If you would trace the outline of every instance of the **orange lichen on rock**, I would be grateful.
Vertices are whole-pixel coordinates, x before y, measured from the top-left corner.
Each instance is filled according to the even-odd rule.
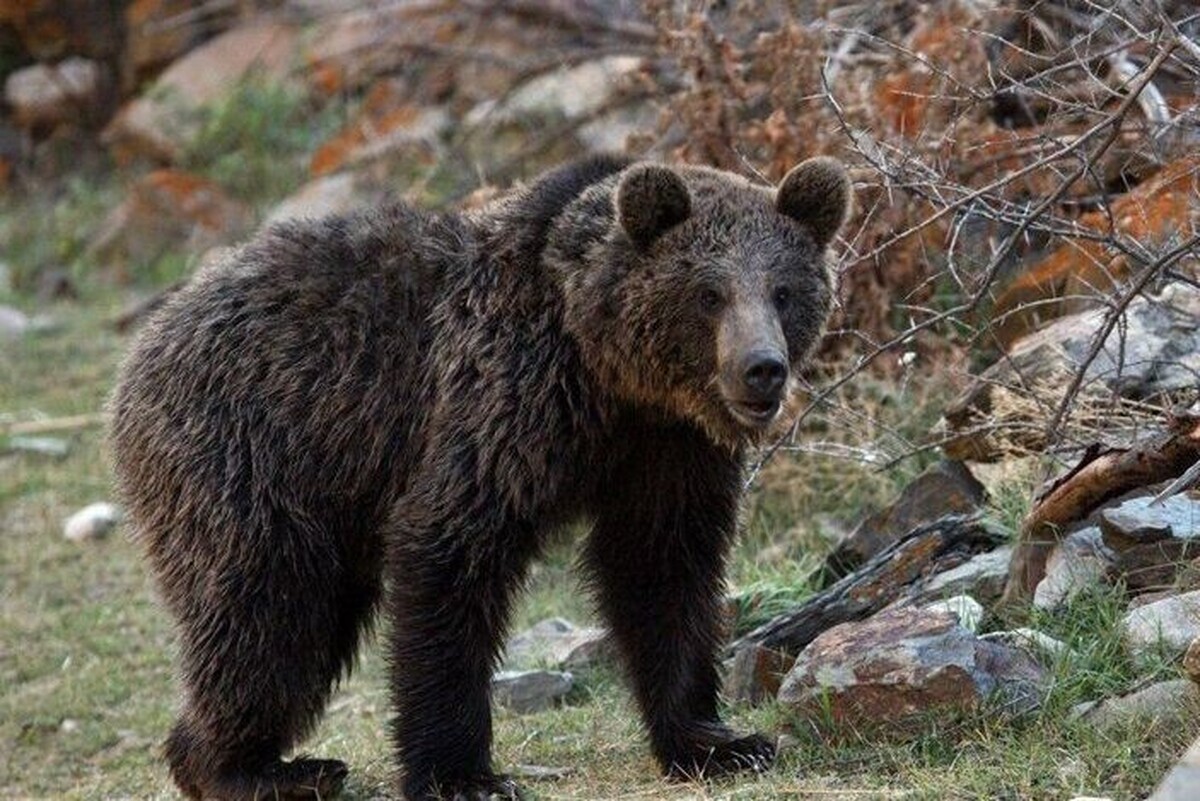
[[[1019,338],[1036,329],[1046,321],[1077,310],[1087,303],[1086,298],[1107,293],[1129,277],[1131,269],[1128,259],[1096,239],[1080,238],[1066,241],[1011,283],[997,299],[993,312],[995,334],[1000,344],[1007,349]],[[1097,235],[1116,234],[1151,248],[1173,237],[1193,237],[1200,227],[1200,156],[1188,156],[1166,165],[1157,175],[1114,201],[1107,214],[1103,209],[1080,216],[1077,225],[1082,231]]]

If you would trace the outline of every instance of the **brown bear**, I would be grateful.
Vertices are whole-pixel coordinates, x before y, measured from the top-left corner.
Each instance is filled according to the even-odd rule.
[[[546,533],[580,519],[591,524],[582,561],[599,608],[619,647],[657,760],[669,776],[696,777],[767,767],[775,756],[771,740],[731,732],[717,714],[722,576],[742,491],[743,453],[777,424],[799,365],[822,332],[832,294],[824,250],[847,216],[851,188],[845,170],[833,159],[812,159],[795,168],[776,189],[716,170],[597,157],[562,167],[474,212],[436,214],[396,204],[365,213],[275,226],[219,263],[205,267],[144,326],[125,361],[110,409],[117,481],[179,634],[183,705],[164,749],[175,782],[192,799],[324,798],[339,789],[347,770],[341,761],[283,757],[311,730],[381,604],[390,623],[394,745],[406,799],[516,797],[517,788],[492,765],[489,685],[514,599]]]

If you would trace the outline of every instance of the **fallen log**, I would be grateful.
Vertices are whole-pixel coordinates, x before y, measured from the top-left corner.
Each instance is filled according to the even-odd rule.
[[[925,578],[949,568],[980,552],[990,550],[1003,542],[1003,534],[985,526],[978,515],[951,515],[917,527],[893,544],[873,557],[861,567],[790,611],[776,617],[730,644],[728,651],[732,654],[750,645],[758,645],[793,655],[797,654],[822,632],[840,623],[865,619],[894,601],[913,593]]]
[[[1103,448],[1095,444],[1086,451],[1078,464],[1043,490],[1023,524],[1013,554],[1001,606],[1012,606],[1028,600],[1045,574],[1047,558],[1069,525],[1084,518],[1103,504],[1132,490],[1179,477],[1200,461],[1200,415],[1192,413],[1175,413],[1169,417],[1165,431],[1131,448]]]

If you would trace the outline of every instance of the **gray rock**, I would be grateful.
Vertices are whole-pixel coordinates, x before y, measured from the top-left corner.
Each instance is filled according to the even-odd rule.
[[[926,612],[949,612],[956,615],[961,626],[972,633],[978,633],[984,614],[984,609],[982,605],[969,595],[959,595],[929,604],[923,607]]]
[[[1033,603],[1036,608],[1048,611],[1058,609],[1084,590],[1103,584],[1108,573],[1114,564],[1115,558],[1111,551],[1105,546],[1099,529],[1090,527],[1071,534],[1055,547],[1047,561],[1046,574],[1035,590]]]
[[[934,575],[914,598],[917,603],[958,595],[967,594],[985,603],[993,601],[1000,597],[1007,577],[1013,550],[1011,546],[1004,546],[976,555],[961,565]]]
[[[1102,510],[1099,514],[1100,527],[1106,544],[1116,549],[1132,545],[1159,541],[1167,538],[1200,539],[1200,499],[1190,492],[1171,496],[1158,501],[1151,497],[1137,497],[1129,499],[1114,507]]]
[[[1069,381],[1086,357],[1108,311],[1103,307],[1061,318],[1012,344],[1008,356],[986,369],[965,393],[946,407],[943,421],[949,433],[960,433],[942,446],[945,453],[953,458],[992,462],[1011,452],[1040,452],[1046,447],[1045,425],[1029,425],[1044,408],[1055,407],[1065,381]],[[1167,392],[1195,387],[1200,363],[1200,289],[1178,282],[1168,284],[1157,297],[1137,297],[1129,304],[1121,326],[1116,326],[1085,372],[1083,397],[1104,400],[1112,391],[1129,398],[1141,399]]]
[[[492,679],[492,696],[499,705],[518,713],[528,713],[541,711],[554,707],[572,688],[575,682],[571,673],[543,670],[531,670],[529,671],[500,671]]]
[[[1122,624],[1126,643],[1135,658],[1148,651],[1161,646],[1170,657],[1181,657],[1200,633],[1200,590],[1163,599],[1134,609],[1127,613]]]
[[[1200,739],[1197,739],[1146,801],[1194,801],[1200,797]]]
[[[884,611],[865,621],[842,624],[822,633],[801,653],[780,689],[778,700],[801,714],[808,714],[821,721],[828,714],[832,724],[910,733],[924,713],[946,709],[973,709],[992,696],[1001,701],[1007,711],[1018,714],[1032,710],[1040,703],[1046,673],[1026,652],[977,638],[960,625],[955,614],[905,607]]]
[[[63,534],[66,539],[73,541],[82,541],[99,538],[105,536],[120,522],[122,515],[120,509],[113,504],[106,502],[98,502],[89,505],[80,510],[67,519],[64,525]]]
[[[549,667],[556,669],[584,670],[603,662],[615,661],[615,649],[605,630],[598,628],[581,628],[561,618],[551,618],[539,622],[529,629],[514,636],[507,642],[504,663],[507,668]]]
[[[592,113],[603,107],[613,95],[620,80],[641,67],[642,58],[629,56],[610,56],[541,75],[521,85],[501,104],[486,102],[471,110],[465,120],[471,126],[483,123],[503,123],[532,114],[548,114],[574,118]]]
[[[1073,714],[1101,729],[1141,722],[1151,725],[1180,718],[1184,714],[1200,710],[1200,687],[1185,678],[1156,683],[1121,697],[1106,699],[1098,703],[1080,704],[1073,710]]]

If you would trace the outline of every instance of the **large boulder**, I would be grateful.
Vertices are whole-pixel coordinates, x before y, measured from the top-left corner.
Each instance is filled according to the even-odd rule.
[[[139,157],[165,164],[178,163],[200,132],[204,109],[230,95],[240,83],[253,75],[267,82],[284,82],[294,61],[298,32],[293,26],[268,18],[261,18],[226,32],[191,51],[164,71],[150,89],[121,109],[102,135],[118,160],[127,161]]]
[[[994,461],[1010,453],[1042,452],[1046,444],[1045,409],[1053,409],[1061,399],[1062,390],[1083,363],[1106,316],[1106,307],[1066,316],[1015,342],[1007,356],[983,371],[966,392],[947,407],[943,422],[953,438],[942,446],[947,455],[957,460]],[[1087,367],[1075,422],[1092,430],[1111,429],[1117,410],[1110,402],[1112,393],[1135,400],[1150,399],[1168,392],[1194,387],[1200,370],[1200,290],[1181,281],[1167,285],[1157,296],[1135,298],[1127,307],[1122,324],[1114,327],[1094,360]]]
[[[1026,652],[978,638],[961,625],[955,613],[907,607],[884,611],[867,620],[839,625],[818,636],[799,656],[779,691],[778,700],[796,713],[819,719],[828,714],[830,725],[911,733],[928,713],[969,711],[993,696],[1003,699],[1006,709],[1025,713],[1039,705],[1046,673]]]

